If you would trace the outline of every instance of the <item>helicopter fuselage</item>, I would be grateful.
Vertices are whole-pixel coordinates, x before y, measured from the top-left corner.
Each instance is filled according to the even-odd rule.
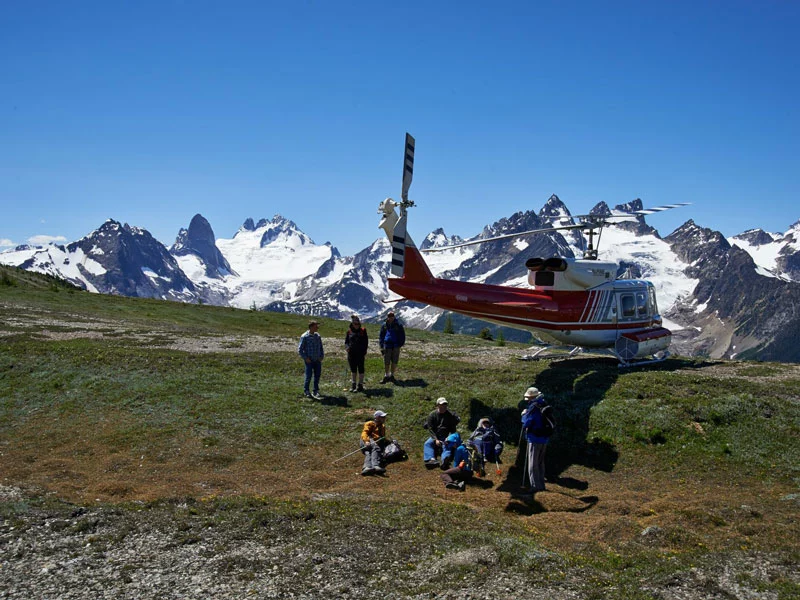
[[[587,289],[558,290],[554,287],[530,289],[455,281],[435,278],[428,281],[389,278],[388,285],[393,292],[405,298],[495,323],[545,334],[561,343],[589,347],[612,347],[620,335],[660,327],[661,321],[656,304],[654,287],[651,282],[640,280],[611,280]]]

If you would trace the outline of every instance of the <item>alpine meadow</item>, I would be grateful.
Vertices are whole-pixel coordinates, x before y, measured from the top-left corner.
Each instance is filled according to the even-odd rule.
[[[370,338],[364,393],[348,393],[349,373],[343,345],[347,322],[320,318],[325,351],[319,401],[302,397],[303,366],[296,352],[308,316],[88,293],[49,277],[0,264],[0,597],[5,598],[398,598],[776,598],[800,598],[800,443],[800,365],[674,356],[655,366],[623,370],[607,357],[523,362],[524,344],[409,328],[395,384],[379,384],[384,369],[377,343],[379,322],[365,322]],[[444,488],[438,472],[422,465],[423,422],[441,395],[461,418],[459,433],[468,435],[482,417],[492,417],[506,444],[499,476],[493,468],[460,491]],[[520,452],[520,400],[528,385],[544,391],[559,423],[547,451],[547,490],[526,498],[521,492],[524,452]],[[408,450],[409,460],[389,465],[384,477],[361,477],[362,454],[356,452],[361,428],[377,408],[386,412],[388,434]]]

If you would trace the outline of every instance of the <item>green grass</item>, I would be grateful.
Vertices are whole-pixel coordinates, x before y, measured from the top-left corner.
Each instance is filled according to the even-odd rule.
[[[555,408],[559,426],[547,452],[550,472],[566,482],[561,494],[568,505],[505,506],[491,489],[463,504],[451,495],[443,502],[418,481],[436,478],[419,467],[404,489],[382,492],[375,487],[364,497],[334,493],[327,499],[268,497],[238,494],[156,499],[144,505],[114,504],[124,514],[144,510],[182,524],[174,543],[190,544],[202,539],[202,527],[234,522],[244,535],[268,538],[270,530],[290,528],[299,544],[325,553],[325,536],[352,536],[354,523],[370,538],[386,534],[392,543],[387,559],[400,565],[405,593],[427,594],[438,591],[436,582],[413,582],[416,564],[403,565],[405,555],[445,558],[455,549],[483,547],[494,558],[480,569],[447,563],[441,576],[467,585],[494,571],[513,570],[547,578],[556,587],[581,573],[589,597],[649,598],[642,585],[681,576],[694,567],[757,550],[777,552],[787,561],[796,556],[796,494],[800,478],[800,377],[794,367],[778,364],[730,363],[678,358],[647,369],[620,370],[613,361],[581,359],[560,362],[486,361],[469,353],[497,346],[474,337],[408,330],[410,344],[401,357],[399,386],[377,386],[383,366],[374,344],[378,326],[367,323],[373,342],[367,362],[369,395],[352,396],[341,391],[347,377],[342,343],[347,323],[322,319],[327,356],[323,369],[323,402],[300,401],[303,368],[292,346],[305,328],[307,317],[88,294],[3,267],[0,271],[0,445],[4,485],[36,486],[44,482],[65,498],[102,475],[124,495],[141,483],[134,480],[123,485],[115,478],[139,462],[187,469],[186,478],[229,473],[248,475],[285,460],[304,478],[352,449],[363,422],[376,407],[389,412],[389,433],[402,441],[415,462],[427,433],[420,426],[439,395],[462,417],[461,434],[468,434],[481,416],[493,416],[507,442],[505,473],[512,467],[519,435],[519,400],[529,384],[542,388]],[[0,503],[3,519],[24,526],[23,516],[43,508],[58,512],[45,497]],[[221,339],[220,351],[187,352],[163,347],[179,339]],[[244,352],[247,336],[291,341],[279,351]],[[786,597],[799,590],[793,582],[781,578],[752,584]],[[654,523],[663,530],[655,545],[641,539],[638,532]],[[260,565],[230,565],[229,569],[256,572]],[[64,334],[48,339],[42,330]]]

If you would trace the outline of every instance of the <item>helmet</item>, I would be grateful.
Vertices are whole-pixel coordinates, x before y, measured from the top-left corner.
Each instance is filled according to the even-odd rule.
[[[445,440],[447,444],[461,445],[461,439],[459,433],[456,432],[451,434]]]

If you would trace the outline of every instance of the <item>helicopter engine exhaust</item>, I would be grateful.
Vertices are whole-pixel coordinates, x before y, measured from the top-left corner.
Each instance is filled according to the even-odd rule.
[[[525,265],[528,270],[534,272],[542,271],[551,272],[562,272],[566,270],[568,266],[567,261],[559,257],[553,257],[545,259],[538,257],[527,259]]]

